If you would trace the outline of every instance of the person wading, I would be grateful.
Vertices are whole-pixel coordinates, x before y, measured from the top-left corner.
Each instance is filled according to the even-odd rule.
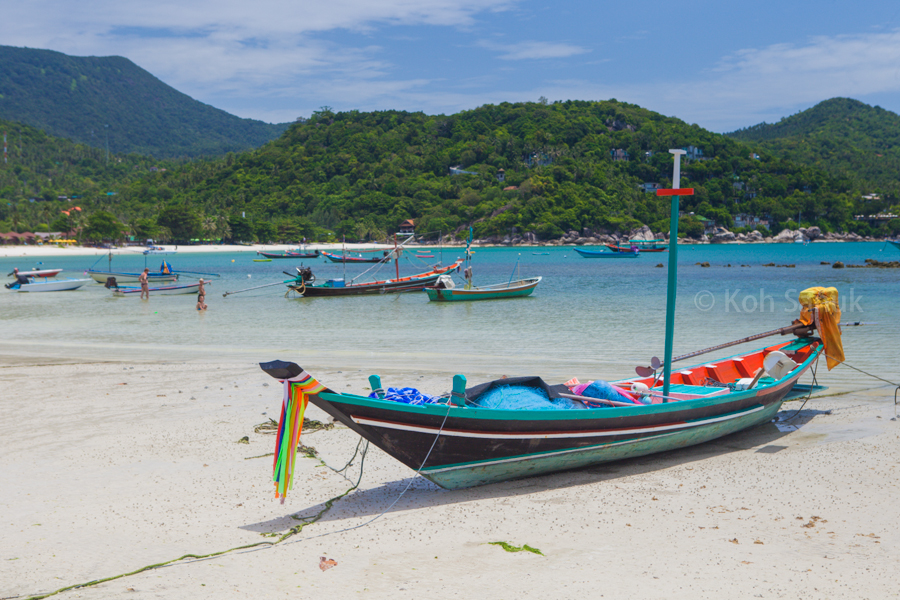
[[[138,280],[140,284],[141,290],[140,298],[149,300],[149,285],[148,280],[149,268],[145,268],[143,272],[139,276]]]
[[[205,303],[205,290],[204,281],[202,278],[199,280],[198,295],[198,301],[196,306],[197,310],[206,310],[207,306]]]

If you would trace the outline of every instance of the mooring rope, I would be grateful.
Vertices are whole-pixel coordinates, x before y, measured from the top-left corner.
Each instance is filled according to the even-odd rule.
[[[26,600],[40,600],[70,590],[92,586],[152,570],[169,566],[189,558],[203,560],[238,551],[255,551],[269,549],[300,533],[305,527],[318,521],[331,509],[335,502],[347,496],[360,485],[364,469],[365,458],[370,444],[365,439],[366,443],[361,452],[359,477],[353,485],[343,493],[328,500],[320,511],[312,517],[292,517],[303,522],[284,533],[277,540],[257,542],[203,555],[187,554],[171,560],[142,567],[133,571],[105,578],[64,587],[52,592],[30,596]],[[346,532],[364,527],[379,519],[391,510],[409,489],[427,462],[445,426],[452,404],[448,404],[448,409],[433,442],[415,475],[392,503],[379,514],[362,524],[285,543],[284,545]],[[340,469],[335,469],[319,459],[326,467],[346,478],[342,472],[348,468],[359,453],[364,438],[360,437],[355,451],[349,462]]]
[[[166,567],[187,559],[203,560],[242,550],[249,551],[261,550],[273,547],[298,534],[307,526],[320,520],[332,507],[334,503],[348,495],[359,486],[362,477],[365,458],[368,448],[368,441],[362,451],[360,462],[360,472],[357,481],[348,489],[341,494],[326,501],[324,507],[316,514],[311,517],[303,518],[293,517],[304,522],[287,531],[274,541],[263,541],[239,546],[229,549],[206,554],[187,554],[171,560],[145,566],[130,572],[82,583],[67,586],[51,592],[29,596],[26,600],[40,600],[70,590],[92,586],[145,572],[151,570]],[[342,469],[336,470],[319,459],[328,468],[338,473],[349,467],[360,450],[362,437],[359,442],[352,458]]]

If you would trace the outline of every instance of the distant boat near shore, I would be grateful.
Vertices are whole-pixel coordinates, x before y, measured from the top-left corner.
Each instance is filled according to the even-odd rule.
[[[638,250],[624,251],[598,251],[586,250],[579,248],[575,248],[575,251],[583,257],[588,258],[634,258],[638,257],[640,252]]]

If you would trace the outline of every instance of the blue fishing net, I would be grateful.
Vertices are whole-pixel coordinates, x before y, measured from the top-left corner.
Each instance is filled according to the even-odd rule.
[[[581,409],[586,408],[582,403],[564,398],[549,398],[546,392],[539,388],[523,386],[496,386],[487,391],[474,400],[477,407],[504,410],[554,410]]]
[[[624,396],[606,381],[598,380],[593,380],[579,395],[592,398],[602,399],[631,404],[649,404],[649,400],[640,399],[636,400]],[[598,404],[597,407],[610,406],[606,405]]]
[[[413,405],[418,405],[439,403],[442,399],[439,397],[433,397],[423,393],[416,389],[408,387],[400,388],[389,387],[385,393],[385,400],[393,401]],[[373,391],[368,398],[378,398],[377,394]]]

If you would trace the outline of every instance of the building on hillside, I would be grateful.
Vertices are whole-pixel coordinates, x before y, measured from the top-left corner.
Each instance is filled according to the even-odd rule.
[[[689,162],[695,160],[705,160],[704,154],[702,149],[691,145],[681,149],[685,151],[684,159]]]
[[[654,193],[661,188],[660,184],[652,182],[645,182],[638,186],[640,190],[646,193]]]
[[[750,228],[755,229],[761,226],[768,228],[769,226],[769,221],[767,218],[751,215],[744,213],[740,213],[734,216],[734,226],[737,228]]]
[[[406,219],[400,226],[398,231],[398,235],[403,235],[407,236],[414,235],[415,231],[415,224],[413,219]]]
[[[629,157],[628,152],[623,149],[612,149],[610,152],[611,157],[614,162],[625,161],[629,161]]]
[[[877,225],[885,223],[892,220],[900,218],[898,215],[890,213],[878,213],[880,214],[860,215],[854,216],[854,220],[866,222],[871,225]]]
[[[504,182],[505,180],[505,170],[502,168],[500,168],[497,173],[497,178],[499,182]]]

